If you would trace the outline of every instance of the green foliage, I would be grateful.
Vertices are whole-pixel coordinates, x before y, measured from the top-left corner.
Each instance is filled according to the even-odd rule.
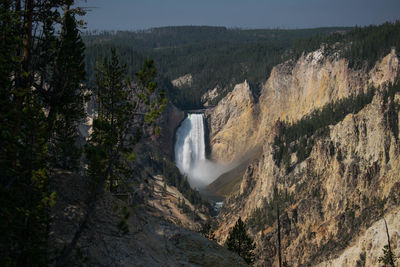
[[[385,218],[383,218],[385,226],[385,228],[387,236],[387,245],[385,245],[383,249],[383,253],[384,255],[378,258],[378,261],[382,263],[383,263],[384,266],[388,266],[395,267],[395,262],[397,261],[397,257],[394,254],[391,248],[390,241],[390,237],[388,228],[387,223]]]
[[[124,79],[126,72],[126,66],[120,63],[115,49],[111,49],[111,59],[105,58],[102,63],[97,64],[95,97],[97,101],[97,115],[93,121],[93,131],[90,137],[90,141],[86,146],[86,154],[89,167],[88,173],[95,185],[104,181],[100,180],[106,178],[110,191],[114,191],[114,186],[118,186],[119,182],[128,175],[131,162],[136,158],[133,148],[140,139],[143,133],[154,126],[156,118],[161,114],[166,104],[165,95],[163,91],[157,92],[157,85],[154,81],[156,71],[152,61],[146,61],[143,67],[136,76],[138,81],[136,85],[132,85],[129,78]]]
[[[395,23],[390,23],[388,22],[379,26],[370,26],[363,28],[355,28],[352,32],[345,36],[346,43],[350,43],[350,47],[344,51],[343,56],[349,60],[349,67],[360,68],[366,65],[369,70],[375,65],[375,62],[390,52],[393,47],[400,47],[400,20]]]
[[[141,169],[148,170],[142,175],[142,179],[147,179],[145,178],[152,176],[149,174],[154,173],[161,174],[166,180],[167,185],[173,186],[177,188],[187,200],[196,207],[200,207],[203,206],[212,209],[208,202],[203,200],[200,194],[197,190],[191,188],[186,176],[182,175],[174,162],[167,158],[158,151],[153,150],[149,151],[149,146],[143,149],[147,150],[145,151],[139,150],[138,153],[140,153],[140,163]]]
[[[326,105],[319,110],[314,111],[293,124],[289,124],[284,122],[280,123],[278,135],[275,137],[274,144],[276,148],[274,152],[274,157],[275,163],[279,166],[283,166],[287,171],[291,171],[290,160],[290,155],[295,152],[297,156],[297,162],[301,162],[309,156],[317,138],[328,134],[328,126],[333,125],[343,120],[350,113],[356,114],[367,105],[371,102],[377,89],[370,88],[367,92],[333,102]],[[394,83],[386,86],[382,91],[383,97],[387,110],[385,114],[388,125],[396,139],[398,139],[398,113],[400,109],[400,105],[395,103],[394,98],[395,94],[400,91],[400,83],[398,78]],[[338,159],[341,160],[341,152],[338,150]],[[331,153],[335,153],[331,147]]]
[[[54,154],[50,153],[51,147],[50,141],[54,140],[52,118],[49,113],[58,104],[47,99],[49,89],[52,85],[50,77],[51,70],[57,64],[53,56],[57,47],[53,42],[58,42],[65,37],[57,36],[52,29],[60,26],[61,17],[66,14],[63,9],[74,2],[56,1],[38,1],[27,0],[22,7],[19,1],[8,0],[0,2],[0,85],[0,144],[2,148],[0,152],[0,201],[1,205],[0,218],[0,266],[44,266],[48,265],[47,250],[47,242],[50,219],[48,215],[49,208],[54,205],[56,194],[49,191],[49,178]],[[76,69],[65,66],[67,72],[75,73]],[[61,112],[53,111],[54,117],[60,116]],[[66,113],[71,111],[65,108]]]
[[[2,93],[1,98],[2,100],[6,100],[6,90],[10,89],[12,83],[12,79],[10,79],[10,74],[17,68],[20,63],[22,59],[19,53],[18,48],[21,44],[22,40],[22,30],[21,13],[16,10],[15,9],[13,1],[4,1],[0,3],[0,31],[2,34],[0,40],[0,83],[2,88],[1,93]]]
[[[216,241],[215,234],[210,221],[207,221],[205,224],[204,223],[200,232],[202,235],[208,239],[215,241]]]
[[[274,155],[275,163],[279,166],[283,165],[289,172],[291,170],[290,161],[290,155],[295,152],[297,156],[297,162],[301,162],[308,157],[317,138],[326,135],[329,131],[328,126],[335,124],[343,120],[349,113],[357,113],[368,104],[371,102],[375,92],[375,88],[371,88],[365,93],[361,93],[357,95],[339,100],[328,104],[318,110],[315,110],[298,121],[292,124],[289,124],[282,122],[279,127],[279,132],[274,141],[275,148]]]
[[[326,53],[338,52],[341,57],[346,58],[349,62],[349,67],[359,69],[365,67],[370,70],[375,65],[376,61],[389,53],[393,47],[400,47],[400,20],[394,23],[387,22],[378,26],[356,27],[349,32],[339,31],[331,35],[320,35],[305,39],[298,40],[293,46],[292,53],[295,57],[299,57],[304,53],[310,52],[320,48],[321,44],[328,44]]]
[[[236,253],[244,259],[247,264],[251,265],[254,261],[254,255],[253,250],[255,249],[255,245],[253,241],[246,231],[246,227],[244,222],[239,218],[234,227],[231,231],[226,241],[225,246],[231,251]]]
[[[218,44],[222,43],[235,44],[244,44],[265,41],[271,41],[276,38],[283,43],[288,44],[294,39],[310,36],[317,34],[328,34],[334,31],[341,30],[347,30],[350,28],[323,28],[292,30],[270,29],[258,29],[246,30],[237,28],[233,28],[206,26],[171,26],[167,27],[152,28],[148,30],[138,31],[119,31],[115,32],[111,31],[90,31],[85,37],[85,41],[90,45],[96,44],[101,40],[106,43],[112,43],[120,46],[129,43],[138,51],[143,53],[150,49],[155,50],[163,50],[176,47],[191,47],[195,45],[200,45],[200,47],[214,47]]]
[[[50,152],[52,156],[52,166],[59,167],[65,169],[75,169],[79,167],[81,154],[81,149],[75,145],[78,138],[78,126],[85,116],[84,107],[84,89],[82,84],[86,77],[84,62],[84,53],[85,47],[80,36],[75,17],[71,12],[67,12],[64,17],[63,25],[60,38],[56,43],[58,49],[56,50],[55,61],[52,71],[48,89],[41,93],[45,104],[49,110],[49,126],[53,132],[50,142]]]
[[[247,79],[255,96],[257,97],[262,84],[268,77],[272,67],[286,60],[299,58],[303,53],[310,52],[320,48],[322,44],[326,44],[324,54],[330,55],[336,52],[342,57],[348,59],[350,68],[372,68],[375,62],[390,52],[392,47],[400,47],[400,22],[395,22],[374,26],[350,28],[328,28],[293,30],[251,30],[229,29],[221,27],[167,27],[135,32],[94,32],[84,37],[88,46],[87,53],[87,62],[89,77],[93,76],[90,70],[97,58],[107,52],[111,46],[117,46],[129,68],[128,72],[132,74],[140,67],[136,64],[147,58],[154,58],[157,63],[157,67],[165,77],[160,77],[159,83],[167,89],[168,97],[179,107],[184,109],[201,107],[201,97],[205,92],[218,86],[220,95],[214,104],[231,90],[234,84],[241,82]],[[188,73],[193,74],[193,85],[181,88],[174,88],[169,81]]]
[[[211,211],[212,207],[207,201],[203,200],[200,194],[197,190],[191,188],[186,176],[182,175],[174,162],[160,152],[160,151],[149,146],[138,146],[136,150],[138,154],[136,164],[139,168],[135,168],[134,173],[142,180],[153,179],[154,174],[158,174],[164,177],[166,185],[176,187],[181,194],[197,209]],[[191,211],[185,202],[183,206],[183,200],[179,202],[179,206],[184,212],[190,213]]]
[[[166,177],[168,184],[175,187],[195,206],[200,206],[205,204],[205,201],[201,197],[200,193],[198,191],[191,188],[186,177],[181,174],[174,163],[168,160],[164,159],[162,162],[161,170],[164,177]]]
[[[46,162],[48,160],[46,140],[42,137],[45,135],[45,124],[42,123],[44,118],[43,114],[38,105],[33,101],[19,114],[24,121],[22,131],[13,131],[13,138],[16,143],[9,143],[6,147],[6,151],[2,151],[1,160],[1,203],[0,228],[2,233],[0,244],[2,257],[1,261],[10,262],[10,265],[14,265],[25,266],[29,265],[38,266],[45,264],[46,250],[47,231],[46,231],[49,220],[47,214],[47,210],[54,201],[54,197],[50,197],[47,189],[48,183],[48,171]],[[8,155],[12,158],[3,158]]]
[[[28,0],[21,6],[19,1],[7,0],[0,3],[1,28],[0,43],[0,80],[2,85],[0,89],[0,125],[1,133],[0,144],[2,148],[0,155],[1,178],[0,195],[1,206],[0,219],[1,240],[0,245],[0,264],[7,266],[45,266],[49,264],[47,255],[48,233],[50,221],[48,214],[56,199],[56,193],[48,191],[49,178],[53,168],[74,169],[80,167],[81,151],[77,144],[77,126],[84,118],[84,102],[87,97],[84,92],[82,84],[86,77],[83,54],[85,49],[77,27],[82,23],[75,19],[75,14],[83,14],[81,9],[71,9],[75,1],[40,1]],[[138,76],[138,82],[134,85],[129,81],[124,81],[125,69],[120,65],[114,51],[112,59],[101,65],[96,94],[98,103],[98,115],[93,122],[93,133],[86,148],[87,171],[93,182],[92,186],[89,190],[90,199],[95,200],[107,180],[111,188],[120,177],[127,177],[128,166],[136,157],[131,148],[138,142],[144,129],[153,129],[155,120],[162,111],[166,103],[164,92],[156,90],[154,62],[148,61]],[[129,213],[124,213],[119,228],[122,233],[126,232]],[[65,259],[69,256],[74,240],[66,250]],[[94,208],[94,201],[87,206]]]
[[[138,79],[137,98],[147,105],[148,110],[145,115],[144,120],[146,123],[154,125],[155,121],[161,114],[165,108],[167,103],[166,95],[165,90],[161,90],[156,98],[151,99],[152,95],[153,96],[158,85],[155,81],[156,75],[156,71],[153,60],[146,60],[142,69],[134,75]]]
[[[390,245],[385,245],[383,249],[383,256],[380,256],[378,259],[379,262],[383,264],[383,266],[395,266],[392,264],[396,263],[397,259],[392,251],[389,246]]]
[[[85,216],[81,222],[71,242],[57,260],[57,265],[65,264],[69,259],[72,252],[76,246],[82,232],[87,225],[90,217],[94,210],[98,199],[103,193],[106,187],[112,192],[125,192],[130,189],[135,180],[141,177],[133,177],[135,171],[131,161],[136,158],[134,150],[140,139],[154,128],[157,115],[161,113],[165,106],[166,102],[163,91],[156,90],[157,84],[152,81],[156,73],[152,61],[145,62],[144,66],[137,76],[138,80],[135,84],[130,81],[129,77],[125,79],[126,67],[120,63],[116,50],[111,49],[111,58],[105,58],[96,66],[96,86],[94,93],[96,102],[96,108],[92,126],[92,132],[88,142],[85,146],[85,153],[87,166],[86,173],[90,181],[88,192],[88,207]],[[129,231],[127,220],[129,215],[123,213],[123,218],[117,226],[121,233],[125,234]]]
[[[178,202],[178,208],[180,208],[181,209],[183,213],[188,214],[190,214],[192,211],[188,205],[186,204],[185,199],[179,199]]]
[[[399,138],[399,129],[398,116],[400,109],[400,104],[395,102],[395,95],[400,92],[400,79],[399,75],[398,75],[394,83],[387,86],[387,90],[383,90],[383,99],[387,110],[386,115],[385,113],[387,123],[390,129],[396,140],[397,142]]]

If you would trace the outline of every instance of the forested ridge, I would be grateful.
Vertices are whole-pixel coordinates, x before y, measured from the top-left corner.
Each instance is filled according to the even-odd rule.
[[[294,39],[311,37],[317,34],[323,35],[338,31],[341,32],[351,29],[350,27],[341,27],[306,29],[250,29],[232,28],[208,26],[170,26],[134,31],[87,31],[83,36],[85,42],[89,45],[96,43],[113,43],[117,45],[129,45],[133,47],[138,51],[144,51],[156,49],[176,48],[198,44],[204,47],[211,47],[218,44],[240,44],[269,41],[270,42],[278,41],[284,43],[290,44]]]
[[[202,106],[201,97],[206,91],[219,87],[220,96],[212,104],[218,101],[237,84],[246,80],[250,83],[253,93],[257,98],[262,83],[268,79],[270,72],[274,66],[287,60],[296,59],[304,53],[310,52],[320,48],[322,44],[326,45],[325,54],[332,54],[336,52],[341,56],[349,60],[349,66],[353,68],[371,68],[375,62],[399,44],[399,22],[389,23],[389,22],[378,26],[358,27],[353,28],[345,27],[289,30],[275,29],[261,29],[257,30],[231,29],[223,27],[193,26],[155,28],[147,30],[132,32],[127,31],[107,32],[88,32],[84,38],[87,45],[86,60],[89,69],[96,61],[100,57],[109,51],[109,46],[117,46],[123,61],[129,65],[129,72],[133,73],[139,66],[134,62],[139,62],[144,58],[151,58],[155,59],[157,67],[162,74],[159,81],[167,90],[169,97],[175,105],[181,108],[196,108]],[[180,88],[175,88],[169,81],[189,73],[193,75],[193,85]],[[93,74],[88,71],[89,82]]]
[[[304,39],[296,41],[294,45],[293,52],[294,56],[297,57],[304,53],[310,52],[319,48],[322,44],[326,44],[328,48],[326,52],[330,54],[337,52],[341,57],[346,58],[349,62],[349,67],[357,69],[364,68],[371,69],[377,61],[389,53],[392,48],[398,48],[400,44],[400,21],[393,22],[395,23],[387,22],[381,25],[372,25],[364,27],[356,27],[346,33],[347,34],[334,33],[328,36],[318,36],[314,38]]]
[[[273,29],[267,30],[256,30],[228,29],[224,27],[190,26],[183,27],[170,27],[156,28],[145,31],[131,32],[122,31],[114,32],[95,32],[89,33],[84,38],[87,45],[86,56],[87,65],[89,68],[102,56],[108,51],[110,46],[117,46],[122,60],[130,66],[129,72],[134,72],[139,66],[135,66],[136,59],[151,58],[155,59],[156,65],[163,77],[158,81],[165,87],[172,102],[181,108],[197,108],[202,106],[201,97],[205,92],[219,86],[220,97],[214,101],[213,105],[235,86],[234,85],[247,79],[250,84],[256,96],[259,92],[260,86],[268,77],[272,67],[290,57],[290,51],[295,41],[301,38],[310,38],[314,36],[326,36],[336,32],[345,32],[351,28],[327,28],[288,30]],[[181,88],[174,88],[170,81],[189,73],[193,75],[193,85]],[[93,75],[88,70],[89,81]]]

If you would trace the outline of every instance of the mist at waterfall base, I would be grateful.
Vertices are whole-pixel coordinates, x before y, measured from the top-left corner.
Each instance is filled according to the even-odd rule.
[[[181,124],[176,133],[175,152],[175,162],[182,174],[187,175],[189,184],[193,188],[202,189],[211,183],[222,174],[226,172],[231,168],[211,161],[206,159],[205,150],[204,114],[189,114]]]

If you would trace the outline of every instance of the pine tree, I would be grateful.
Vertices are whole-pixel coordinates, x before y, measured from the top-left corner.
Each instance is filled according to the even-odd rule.
[[[46,143],[42,138],[44,130],[44,115],[40,105],[30,89],[31,82],[30,43],[31,35],[29,31],[32,18],[32,1],[26,1],[24,10],[19,1],[1,1],[0,6],[0,59],[0,92],[1,98],[0,127],[1,131],[0,140],[0,210],[0,266],[38,266],[45,263],[46,233],[46,219],[47,195],[45,190],[47,177],[46,162]]]
[[[251,265],[254,261],[254,255],[253,250],[255,249],[255,245],[253,241],[246,231],[245,223],[239,218],[234,227],[230,233],[225,244],[227,248],[231,251],[235,252],[245,260],[247,264]]]
[[[88,166],[87,174],[92,182],[87,210],[71,242],[65,249],[63,254],[58,257],[56,265],[61,266],[66,264],[90,218],[95,208],[97,200],[107,184],[110,191],[114,191],[114,187],[120,179],[127,179],[131,172],[129,172],[130,164],[135,158],[134,147],[139,142],[140,138],[148,129],[153,127],[158,114],[164,110],[166,103],[164,90],[156,91],[157,85],[154,81],[156,72],[152,61],[146,61],[143,68],[138,74],[138,81],[136,85],[132,85],[129,79],[123,79],[126,70],[125,66],[120,64],[116,51],[112,48],[111,59],[105,58],[103,62],[98,65],[96,79],[97,114],[93,120],[93,130],[88,143],[85,147],[85,153]]]
[[[89,163],[100,166],[88,170],[95,172],[90,174],[91,177],[102,177],[102,175],[107,168],[109,172],[107,179],[110,191],[117,185],[122,173],[126,171],[127,163],[134,158],[131,149],[139,140],[143,134],[148,133],[150,129],[153,129],[156,118],[161,114],[166,104],[165,94],[163,90],[157,91],[157,85],[154,81],[156,73],[153,61],[146,61],[143,67],[137,74],[137,83],[133,86],[129,78],[124,79],[126,72],[126,65],[120,64],[119,59],[116,53],[115,49],[111,49],[111,59],[105,58],[101,64],[98,64],[96,72],[96,88],[95,92],[97,103],[97,115],[93,121],[93,133],[91,136],[90,143],[87,148]],[[113,164],[106,166],[112,157],[115,157]]]
[[[41,70],[48,69],[55,61],[48,60],[39,62],[38,47],[45,31],[50,34],[45,28],[59,23],[60,8],[66,6],[66,2],[72,5],[73,1],[65,1],[5,0],[0,3],[0,110],[0,206],[0,266],[44,266],[48,265],[47,252],[48,226],[50,221],[48,215],[49,208],[54,202],[55,194],[48,191],[49,177],[49,162],[48,143],[50,134],[47,114],[43,99],[40,93],[44,91],[47,81]],[[51,47],[43,47],[42,54],[51,54]],[[76,70],[64,70],[72,73]]]
[[[393,252],[391,248],[389,231],[388,228],[387,223],[385,218],[384,217],[384,222],[387,236],[388,244],[384,246],[383,251],[384,256],[379,257],[378,261],[384,265],[384,266],[388,266],[395,267],[395,263],[397,260],[397,259]]]
[[[117,182],[118,176],[117,169],[123,169],[123,165],[120,159],[124,144],[124,140],[127,136],[127,131],[130,127],[131,120],[133,115],[132,113],[135,109],[133,102],[129,101],[129,89],[130,84],[129,80],[125,80],[124,77],[126,70],[126,65],[121,65],[115,49],[111,49],[111,59],[105,58],[102,63],[97,65],[96,82],[96,90],[97,114],[93,121],[93,132],[86,150],[88,155],[89,165],[89,175],[94,179],[104,176],[104,173],[107,168],[109,173],[107,179],[110,191],[113,191],[113,185]],[[108,163],[113,156],[113,164],[108,165]]]
[[[51,134],[50,141],[50,151],[52,156],[53,166],[65,169],[73,169],[78,167],[81,153],[81,149],[76,144],[78,136],[78,126],[85,116],[84,107],[84,89],[82,84],[85,79],[84,51],[85,47],[81,38],[79,32],[74,14],[67,8],[64,18],[60,39],[57,43],[59,48],[56,57],[51,79],[50,86],[46,93],[47,95],[49,112],[48,119],[48,129]]]
[[[384,265],[382,266],[388,266],[395,267],[395,265],[394,265],[397,260],[396,256],[394,254],[391,249],[389,245],[385,245],[383,249],[382,248],[383,254],[383,256],[379,257],[378,261]]]
[[[208,221],[202,226],[202,228],[200,232],[203,236],[209,239],[214,241],[216,240],[214,230],[212,228],[211,223],[212,222]]]

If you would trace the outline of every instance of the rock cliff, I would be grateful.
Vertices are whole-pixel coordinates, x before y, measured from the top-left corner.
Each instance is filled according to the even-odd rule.
[[[334,54],[330,55],[322,49],[303,56],[295,62],[287,62],[275,67],[262,89],[259,100],[256,104],[246,83],[240,84],[207,114],[210,126],[211,154],[214,159],[226,162],[238,158],[248,149],[261,144],[263,149],[262,156],[251,162],[243,176],[239,190],[228,197],[219,217],[219,227],[216,233],[219,242],[224,242],[230,229],[239,217],[246,219],[257,244],[258,266],[275,266],[277,262],[277,214],[276,205],[278,205],[282,240],[282,258],[290,266],[305,266],[310,265],[329,266],[375,266],[385,244],[386,233],[382,225],[382,218],[386,217],[391,234],[392,248],[400,255],[399,237],[400,174],[399,93],[391,100],[385,93],[385,84],[394,82],[399,69],[399,61],[394,50],[375,65],[370,71],[350,69],[346,60]],[[311,112],[331,102],[367,91],[372,85],[378,89],[372,101],[356,114],[349,114],[339,123],[330,126],[326,135],[315,136],[315,144],[306,160],[293,164],[289,170],[278,167],[274,159],[274,137],[279,131],[279,121],[295,122]],[[397,102],[397,107],[393,111],[391,101]],[[290,158],[297,158],[295,153]]]
[[[151,142],[156,143],[160,149],[162,153],[169,156],[171,160],[174,158],[174,148],[175,134],[176,130],[180,123],[184,120],[185,116],[184,112],[180,110],[172,104],[168,103],[164,111],[157,121],[157,125],[161,128],[160,136],[154,136],[151,140]]]
[[[222,99],[216,107],[206,111],[206,115],[209,129],[211,152],[211,158],[224,163],[230,162],[236,157],[241,156],[251,148],[251,144],[247,143],[252,139],[256,132],[257,110],[253,96],[250,90],[249,84],[245,81],[244,83],[236,85],[232,91],[226,97]]]
[[[342,252],[340,256],[334,259],[322,262],[316,266],[321,267],[361,266],[379,266],[379,257],[383,257],[382,249],[387,243],[387,237],[384,233],[386,229],[383,218],[375,223],[365,231],[347,248]],[[398,207],[385,215],[391,239],[391,245],[394,251],[398,251],[400,246],[400,211]]]
[[[371,86],[377,87],[388,82],[393,82],[399,67],[399,60],[394,50],[375,65],[373,69],[368,72],[364,70],[354,70],[349,68],[347,60],[340,58],[337,54],[329,55],[322,46],[321,49],[303,56],[295,62],[289,61],[274,67],[269,78],[262,87],[260,98],[256,105],[247,82],[236,85],[233,91],[220,101],[216,107],[207,111],[207,117],[210,131],[211,157],[217,161],[228,162],[242,155],[246,150],[250,150],[255,144],[263,142],[271,128],[278,119],[289,121],[295,121],[312,111],[323,106],[328,103],[351,95],[366,91]]]
[[[219,92],[218,94],[219,88],[219,86],[217,86],[213,89],[208,91],[202,95],[201,100],[201,101],[205,107],[211,106],[209,105],[219,97]]]
[[[193,82],[193,78],[191,74],[188,74],[181,76],[171,82],[174,86],[180,88],[186,86],[191,86]]]

